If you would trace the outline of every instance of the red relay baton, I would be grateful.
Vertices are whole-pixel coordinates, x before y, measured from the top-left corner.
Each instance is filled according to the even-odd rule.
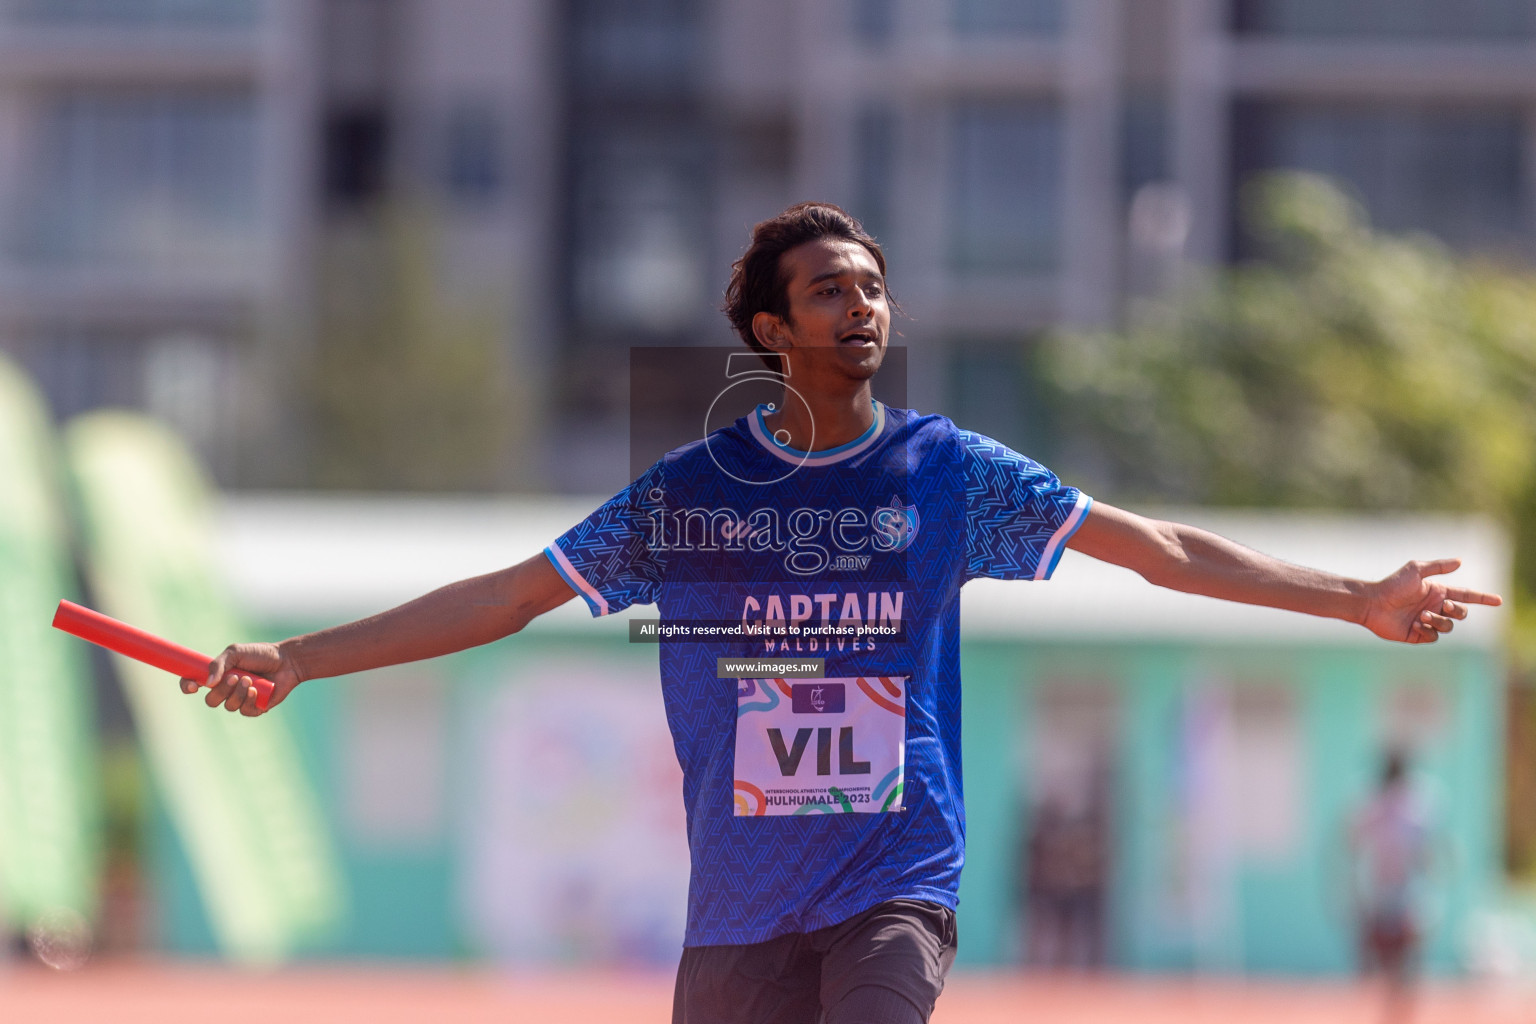
[[[205,679],[211,659],[191,649],[164,639],[93,610],[66,600],[61,600],[52,623],[55,628],[133,659],[184,678]],[[274,683],[252,674],[251,681],[257,692],[257,708],[266,711],[274,688]]]

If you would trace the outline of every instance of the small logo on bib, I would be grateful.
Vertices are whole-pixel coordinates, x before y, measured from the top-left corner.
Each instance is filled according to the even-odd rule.
[[[842,714],[846,707],[845,683],[816,683],[814,684],[796,684],[792,686],[792,711],[796,714]]]

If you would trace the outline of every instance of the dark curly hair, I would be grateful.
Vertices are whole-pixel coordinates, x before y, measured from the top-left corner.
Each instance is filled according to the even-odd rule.
[[[760,354],[771,370],[780,371],[779,357],[764,347],[754,334],[752,324],[757,313],[766,312],[786,319],[789,311],[788,284],[780,265],[783,253],[803,244],[824,238],[841,239],[861,244],[874,259],[882,275],[887,271],[882,248],[853,216],[834,204],[821,202],[802,202],[754,226],[750,246],[733,265],[722,308],[733,328],[747,346]]]

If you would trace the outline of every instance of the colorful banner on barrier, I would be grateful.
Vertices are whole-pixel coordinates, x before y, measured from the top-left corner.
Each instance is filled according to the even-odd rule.
[[[273,962],[289,955],[298,941],[338,920],[341,908],[340,868],[314,793],[301,768],[297,747],[281,713],[251,719],[206,707],[201,697],[186,697],[168,674],[120,657],[116,660],[158,790],[185,846],[214,935],[228,956],[248,962]],[[105,412],[79,417],[65,431],[65,448],[78,488],[92,588],[102,611],[167,638],[210,654],[248,634],[233,612],[215,570],[209,510],[210,491],[184,444],[164,427],[137,415]]]
[[[61,596],[73,596],[75,587],[60,499],[51,427],[41,397],[12,365],[0,358],[0,890],[0,914],[21,928],[81,932],[95,916],[100,845],[88,662],[77,644],[50,628],[51,610]]]

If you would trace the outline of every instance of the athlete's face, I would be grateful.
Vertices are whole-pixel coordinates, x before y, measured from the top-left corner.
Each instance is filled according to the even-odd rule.
[[[888,340],[890,313],[883,276],[871,253],[858,243],[840,239],[819,239],[793,248],[781,256],[780,268],[787,282],[789,315],[782,319],[760,312],[754,320],[755,335],[772,351],[789,353],[791,377],[807,385],[826,376],[862,381],[872,377],[881,365]]]

